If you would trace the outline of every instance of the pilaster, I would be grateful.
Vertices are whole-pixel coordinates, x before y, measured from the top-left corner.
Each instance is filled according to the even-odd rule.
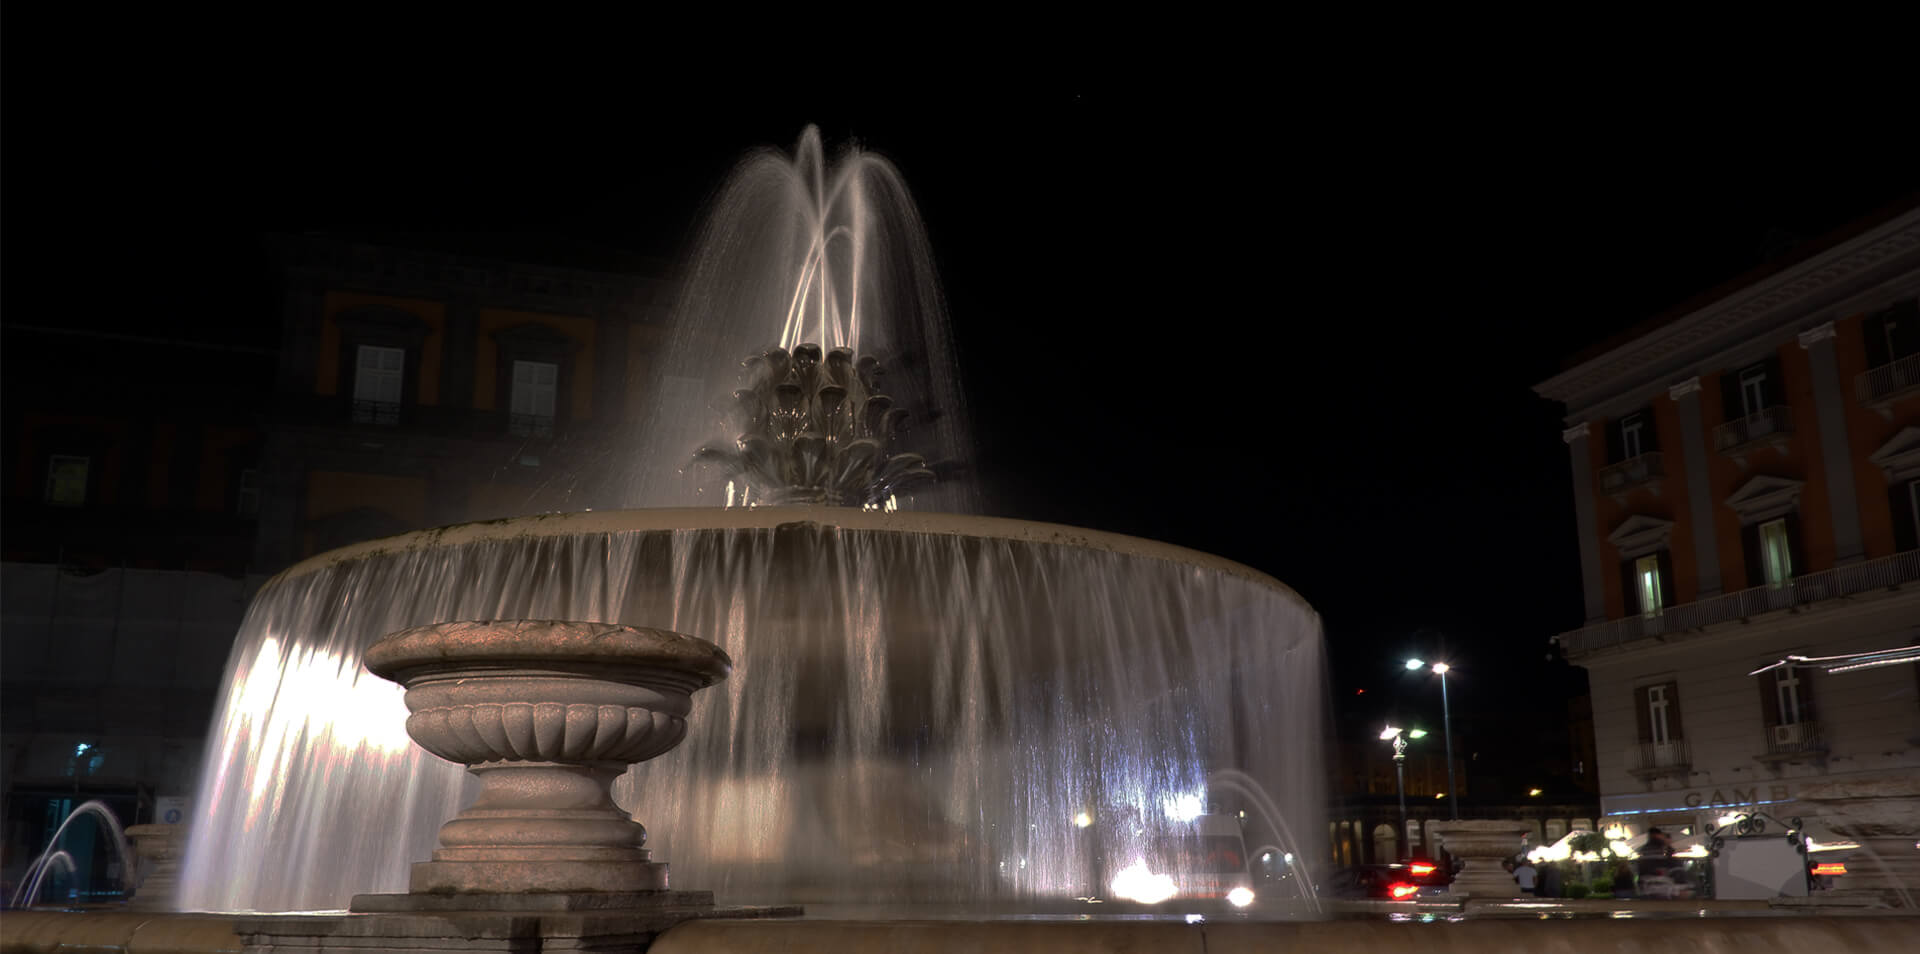
[[[1854,474],[1846,434],[1845,397],[1840,379],[1834,342],[1835,336],[1833,323],[1829,321],[1798,334],[1799,345],[1808,352],[1815,400],[1820,453],[1827,485],[1837,565],[1853,563],[1865,558]]]
[[[1683,458],[1689,500],[1694,556],[1699,588],[1696,599],[1717,595],[1723,591],[1717,552],[1713,505],[1709,491],[1708,468],[1706,457],[1706,431],[1699,399],[1700,383],[1696,375],[1669,387],[1669,396],[1676,402],[1681,431]]]
[[[1597,517],[1594,496],[1588,424],[1583,422],[1563,431],[1562,437],[1569,447],[1575,502],[1577,532],[1579,537],[1586,622],[1591,623],[1605,621],[1605,609]]]

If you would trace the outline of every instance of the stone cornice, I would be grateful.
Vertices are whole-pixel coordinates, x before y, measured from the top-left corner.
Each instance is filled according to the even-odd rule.
[[[1804,325],[1810,319],[1839,317],[1823,311],[1857,294],[1906,274],[1920,271],[1920,209],[1915,209],[1773,276],[1761,280],[1537,385],[1536,393],[1566,404],[1573,417],[1621,392],[1645,388],[1649,380],[1686,374],[1689,365],[1764,335]]]
[[[1811,349],[1817,342],[1832,340],[1835,336],[1834,322],[1829,320],[1799,333],[1797,339],[1800,346],[1804,349]]]
[[[273,239],[287,270],[318,276],[327,284],[401,296],[447,297],[455,294],[476,296],[492,306],[573,313],[644,305],[655,296],[663,278],[635,274],[513,262],[421,249],[373,245],[314,235],[280,235]]]
[[[1669,386],[1668,391],[1669,397],[1676,402],[1685,396],[1700,393],[1700,383],[1697,375]]]
[[[1570,444],[1577,440],[1582,440],[1588,438],[1590,429],[1588,422],[1582,422],[1564,430],[1562,434],[1563,442]]]

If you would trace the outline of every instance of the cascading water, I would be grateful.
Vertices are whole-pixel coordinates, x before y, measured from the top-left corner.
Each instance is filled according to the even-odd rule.
[[[538,516],[406,535],[318,556],[271,581],[256,598],[238,635],[182,872],[182,902],[220,911],[342,908],[354,893],[404,890],[408,863],[428,856],[435,832],[472,789],[460,769],[412,747],[398,688],[360,670],[360,651],[388,632],[454,619],[548,618],[658,625],[719,643],[737,668],[727,686],[696,698],[687,741],[615,790],[650,832],[677,885],[718,890],[729,901],[951,902],[1107,896],[1116,874],[1135,865],[1186,875],[1164,848],[1196,811],[1252,809],[1246,842],[1279,844],[1302,860],[1323,855],[1324,784],[1319,746],[1323,668],[1318,617],[1291,590],[1236,563],[1131,538],[1011,520],[890,509],[891,430],[848,423],[845,442],[880,436],[867,475],[774,502],[841,501],[854,507],[707,507]],[[858,153],[828,170],[815,131],[792,160],[758,155],[743,164],[719,200],[655,382],[632,500],[740,503],[697,494],[677,471],[715,433],[743,356],[843,355],[910,370],[886,379],[890,397],[919,424],[913,437],[941,477],[965,451],[967,432],[938,293],[916,211],[884,159]],[[766,431],[803,471],[808,450],[798,428],[758,418],[727,461],[741,475],[756,471],[748,438]],[[965,483],[943,479],[912,504],[964,510],[973,505]],[[870,398],[873,380],[842,383]]]

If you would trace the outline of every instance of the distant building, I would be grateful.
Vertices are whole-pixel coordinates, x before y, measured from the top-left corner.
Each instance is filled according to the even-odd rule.
[[[618,459],[601,460],[636,417],[666,306],[661,280],[634,274],[529,265],[436,252],[375,246],[312,236],[284,236],[276,242],[288,280],[272,434],[264,456],[258,565],[275,569],[347,543],[450,523],[596,505],[583,478],[617,478]]]
[[[225,660],[250,597],[264,577],[251,562],[260,503],[259,478],[266,435],[259,399],[270,384],[271,334],[233,336],[196,327],[185,318],[134,333],[77,328],[57,313],[4,326],[4,532],[0,539],[0,782],[5,830],[0,849],[0,881],[10,887],[76,805],[101,800],[125,823],[158,820],[175,796],[189,793]],[[101,844],[89,830],[79,833],[83,843]]]
[[[272,238],[285,283],[285,310],[243,330],[202,327],[187,313],[135,333],[73,330],[51,315],[43,324],[9,323],[5,329],[5,509],[0,778],[6,828],[0,880],[8,890],[68,811],[88,799],[105,800],[125,824],[158,820],[192,795],[228,654],[251,597],[268,576],[307,556],[353,542],[455,522],[596,505],[586,479],[619,477],[618,459],[603,460],[638,414],[666,303],[661,278],[628,271],[563,268],[301,235]]]
[[[1602,824],[1703,834],[1730,814],[1759,811],[1781,821],[1804,817],[1810,831],[1846,829],[1863,800],[1920,822],[1920,654],[1882,656],[1871,665],[1784,659],[1867,653],[1920,645],[1920,250],[1920,208],[1878,217],[1710,295],[1597,350],[1536,389],[1566,407],[1587,625],[1556,637],[1567,659],[1589,670]],[[1895,834],[1877,849],[1889,867],[1843,877],[1842,886],[1916,884],[1915,836]]]

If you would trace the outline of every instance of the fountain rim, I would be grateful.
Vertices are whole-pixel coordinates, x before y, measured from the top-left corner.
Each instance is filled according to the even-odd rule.
[[[1229,575],[1282,593],[1315,615],[1313,605],[1280,580],[1244,564],[1191,548],[1118,533],[1014,518],[913,511],[881,511],[829,506],[782,506],[737,508],[646,508],[602,511],[554,512],[449,525],[351,544],[309,557],[276,574],[269,587],[339,565],[385,554],[513,539],[643,532],[770,530],[797,524],[866,532],[952,536],[1063,546],[1166,561]]]

